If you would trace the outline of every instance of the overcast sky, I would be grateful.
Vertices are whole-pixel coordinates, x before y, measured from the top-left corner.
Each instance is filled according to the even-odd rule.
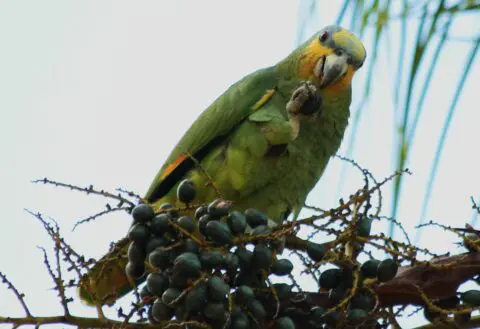
[[[60,1],[0,1],[0,192],[3,228],[0,232],[0,268],[26,295],[34,314],[50,314],[61,311],[47,274],[43,269],[38,244],[50,248],[50,241],[38,223],[22,209],[27,208],[50,216],[59,222],[66,238],[79,251],[93,257],[99,257],[107,250],[109,242],[123,237],[129,224],[128,215],[109,216],[70,232],[76,221],[102,209],[106,200],[47,186],[30,184],[30,180],[46,177],[74,184],[110,189],[124,187],[143,194],[174,145],[202,110],[235,81],[254,70],[274,64],[289,53],[296,45],[299,10],[298,1],[264,1],[221,2],[151,1],[135,2],[91,1],[74,2]],[[439,222],[462,226],[471,216],[469,196],[479,196],[480,163],[478,159],[479,121],[478,107],[479,65],[477,60],[458,105],[459,109],[453,121],[428,215]],[[409,163],[414,175],[406,179],[399,218],[410,230],[416,224],[435,146],[457,79],[469,48],[466,42],[457,42],[448,47],[441,59],[440,69],[435,75],[427,105]],[[354,158],[380,178],[392,172],[392,77],[394,73],[384,53],[374,74],[372,102],[363,120]],[[331,208],[337,198],[340,161],[334,160],[308,202]],[[319,10],[318,24],[309,24],[305,38],[321,27],[334,22],[338,8],[332,5]],[[8,291],[0,287],[0,310],[2,315],[21,315],[22,310]],[[341,194],[347,196],[361,186],[361,177],[351,170]],[[435,231],[421,239],[426,246],[448,247],[441,232]],[[465,31],[479,30],[478,21],[472,20],[453,28],[460,36]],[[364,72],[354,79],[354,97],[359,98]],[[74,304],[77,314],[94,314],[93,310]],[[372,42],[368,34],[364,43]]]

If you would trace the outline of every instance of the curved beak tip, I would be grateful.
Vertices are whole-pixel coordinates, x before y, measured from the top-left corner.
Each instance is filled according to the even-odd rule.
[[[323,62],[322,69],[319,76],[320,78],[320,87],[325,88],[329,86],[339,80],[347,71],[348,67],[347,58],[344,56],[340,56],[333,54],[329,54],[331,55],[326,56]]]

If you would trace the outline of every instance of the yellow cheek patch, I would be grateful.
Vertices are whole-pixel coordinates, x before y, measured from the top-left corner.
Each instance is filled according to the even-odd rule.
[[[273,95],[275,92],[274,88],[269,90],[267,90],[267,92],[252,106],[252,110],[255,111],[262,107]]]
[[[326,56],[334,52],[333,50],[324,46],[319,42],[316,37],[310,44],[308,44],[299,60],[298,73],[299,78],[308,79],[314,77],[313,70],[316,65],[318,61],[322,56]]]
[[[161,176],[161,180],[162,180],[169,175],[184,161],[188,158],[188,155],[184,154],[185,155],[181,155],[177,160],[172,163],[168,165],[164,171]]]

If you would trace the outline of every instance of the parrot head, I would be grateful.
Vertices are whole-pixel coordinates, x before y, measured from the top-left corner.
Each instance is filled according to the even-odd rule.
[[[364,63],[366,56],[366,51],[364,46],[360,40],[351,32],[339,26],[332,25],[323,28],[309,39],[289,56],[285,60],[292,64],[291,60],[293,57],[295,65],[294,70],[297,76],[303,79],[312,81],[318,87],[327,91],[341,91],[350,86],[353,77],[355,73]]]

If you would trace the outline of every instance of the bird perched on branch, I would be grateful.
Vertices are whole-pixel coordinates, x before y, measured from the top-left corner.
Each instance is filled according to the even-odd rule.
[[[157,209],[164,203],[179,205],[176,192],[179,183],[186,178],[190,178],[197,188],[196,201],[209,202],[220,194],[224,199],[232,201],[235,209],[255,208],[264,212],[272,220],[280,224],[291,213],[298,214],[308,194],[320,178],[329,160],[338,150],[348,123],[352,77],[365,61],[366,51],[361,41],[349,31],[339,26],[327,26],[314,35],[276,65],[253,72],[233,85],[219,97],[198,117],[173,150],[155,178],[143,200]],[[100,303],[104,304],[111,303],[132,289],[124,272],[126,261],[126,247],[128,243],[124,241],[102,258],[80,284],[79,291],[81,299],[90,304]]]

